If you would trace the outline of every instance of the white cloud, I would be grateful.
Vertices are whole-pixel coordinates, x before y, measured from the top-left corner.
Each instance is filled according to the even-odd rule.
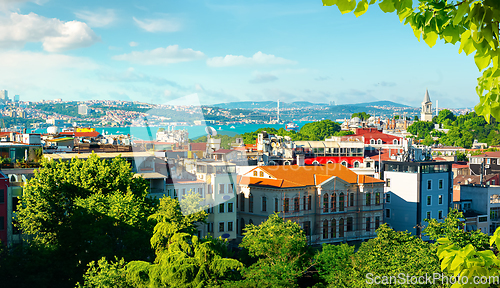
[[[279,79],[278,77],[272,74],[266,73],[258,73],[254,75],[254,78],[249,81],[250,83],[255,84],[270,82],[271,82],[275,81]]]
[[[31,2],[41,5],[49,0],[0,0],[0,11],[6,11],[13,10],[21,4],[27,2]]]
[[[207,65],[214,67],[240,66],[265,65],[286,65],[295,64],[298,62],[271,55],[262,53],[260,50],[251,57],[240,56],[232,55],[227,55],[223,57],[214,57],[207,60]]]
[[[175,32],[180,30],[181,28],[181,24],[179,20],[175,19],[148,19],[140,20],[134,17],[133,18],[133,19],[138,26],[143,29],[149,32]]]
[[[108,25],[112,23],[116,20],[116,16],[114,10],[112,9],[105,9],[107,10],[102,10],[98,12],[85,11],[75,12],[75,16],[80,19],[84,20],[89,26],[94,27],[103,27]]]
[[[52,52],[56,52],[90,46],[100,40],[88,25],[82,22],[76,21],[72,21],[64,22],[58,19],[53,18],[51,19],[43,17],[33,13],[26,15],[15,13],[11,13],[9,18],[0,18],[0,47],[8,48],[17,47],[22,47],[29,42],[41,42],[45,51]]]
[[[179,45],[172,45],[165,48],[157,48],[153,50],[147,50],[141,52],[137,51],[127,54],[118,55],[113,57],[113,60],[128,61],[144,65],[166,65],[174,63],[191,61],[201,59],[205,57],[205,54],[200,51],[195,51],[189,48],[187,49],[179,49]]]
[[[132,41],[128,44],[130,45],[128,46],[135,47],[139,45],[139,43]]]

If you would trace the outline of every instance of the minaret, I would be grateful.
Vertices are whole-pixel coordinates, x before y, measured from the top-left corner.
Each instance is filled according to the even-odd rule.
[[[423,121],[432,121],[432,103],[429,96],[428,90],[426,88],[426,91],[423,102],[421,103],[422,105],[421,115],[420,120]]]
[[[280,123],[279,107],[280,102],[278,98],[277,103],[277,122]]]

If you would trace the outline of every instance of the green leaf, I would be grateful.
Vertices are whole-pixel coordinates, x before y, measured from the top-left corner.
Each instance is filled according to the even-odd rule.
[[[462,17],[467,13],[468,13],[470,8],[468,3],[467,2],[463,2],[458,6],[457,13],[453,20],[453,25],[457,26],[458,24],[462,22]]]
[[[436,43],[438,36],[438,34],[437,33],[433,31],[429,31],[429,32],[424,33],[423,38],[426,43],[432,48]]]
[[[356,7],[356,0],[337,0],[337,6],[339,10],[342,14],[348,13],[355,9]]]
[[[357,18],[358,17],[365,13],[367,10],[369,5],[368,4],[367,0],[363,0],[359,2],[356,9],[355,8],[354,14]]]
[[[375,4],[377,0],[370,0],[369,6],[370,5],[371,5]]]
[[[382,11],[386,13],[391,13],[395,11],[394,0],[383,0],[383,2],[379,3],[379,6]]]
[[[420,43],[420,37],[422,33],[420,30],[421,29],[413,29],[413,31],[415,36],[418,40]]]
[[[323,6],[332,6],[337,4],[337,0],[322,0],[323,4]]]
[[[490,63],[491,59],[491,55],[487,53],[488,54],[482,54],[476,53],[474,57],[475,62],[477,67],[478,67],[479,71],[481,71],[487,67]]]

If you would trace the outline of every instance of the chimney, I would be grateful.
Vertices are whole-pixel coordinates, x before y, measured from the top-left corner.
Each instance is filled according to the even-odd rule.
[[[305,166],[305,155],[303,154],[298,154],[296,155],[297,159],[297,165],[300,166]]]

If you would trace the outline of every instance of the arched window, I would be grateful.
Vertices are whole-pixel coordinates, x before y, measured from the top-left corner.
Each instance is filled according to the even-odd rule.
[[[346,162],[345,160],[341,162],[341,165],[345,166],[343,167],[348,167],[348,165],[347,160]]]
[[[240,211],[245,211],[245,198],[243,193],[238,194],[240,195]]]
[[[371,167],[371,163],[370,162],[366,162],[366,168],[370,168]]]
[[[327,163],[328,164],[332,164],[335,163],[331,160],[328,160]]]
[[[289,212],[289,198],[285,198],[284,201],[284,211],[282,211],[286,213]]]
[[[15,176],[16,175],[12,175],[10,181],[11,182],[17,182],[17,180]]]
[[[360,164],[360,162],[359,161],[355,161],[354,164],[354,168],[359,168]]]
[[[323,223],[323,239],[327,239],[328,237],[328,220],[324,220]]]
[[[398,140],[396,139],[394,139],[393,142],[393,144],[397,145],[398,144]]]
[[[350,193],[349,197],[350,196],[349,206],[352,206],[350,207],[354,206],[354,193]]]
[[[320,165],[320,163],[316,160],[315,160],[311,163],[314,165]]]
[[[249,219],[249,224],[253,224],[253,220],[251,219]]]
[[[382,140],[380,139],[378,139],[377,142],[377,144],[382,144]]]
[[[334,218],[331,222],[331,238],[336,238],[336,221]]]
[[[353,231],[353,219],[352,217],[348,217],[347,220],[347,225],[346,225],[347,227],[346,228],[347,232]]]
[[[307,210],[307,196],[303,196],[303,210]]]
[[[252,213],[253,213],[253,207],[254,201],[253,203],[254,198],[253,200],[253,196],[251,193],[249,196],[249,212]]]
[[[380,225],[380,218],[381,217],[377,216],[375,218],[375,229],[378,229]]]
[[[325,193],[323,197],[323,211],[324,213],[328,212],[328,205],[329,207],[328,203],[329,203],[328,193]]]
[[[376,192],[375,195],[375,204],[378,205],[380,204],[380,192]]]
[[[291,165],[290,161],[286,161],[285,160],[284,165]]]
[[[374,139],[370,139],[370,144],[375,144],[375,140]]]
[[[276,166],[276,163],[274,161],[270,161],[269,164],[271,166]]]
[[[295,197],[294,200],[294,211],[297,212],[300,210],[300,206],[299,201],[300,201],[299,197]]]
[[[371,204],[371,193],[366,193],[366,206],[370,206]]]
[[[344,211],[344,194],[342,191],[339,196],[339,211]]]
[[[345,230],[344,224],[344,220],[342,217],[339,221],[339,237],[342,237],[340,238],[344,237],[344,228]]]
[[[332,193],[331,198],[331,212],[335,212],[336,210],[336,193]]]

